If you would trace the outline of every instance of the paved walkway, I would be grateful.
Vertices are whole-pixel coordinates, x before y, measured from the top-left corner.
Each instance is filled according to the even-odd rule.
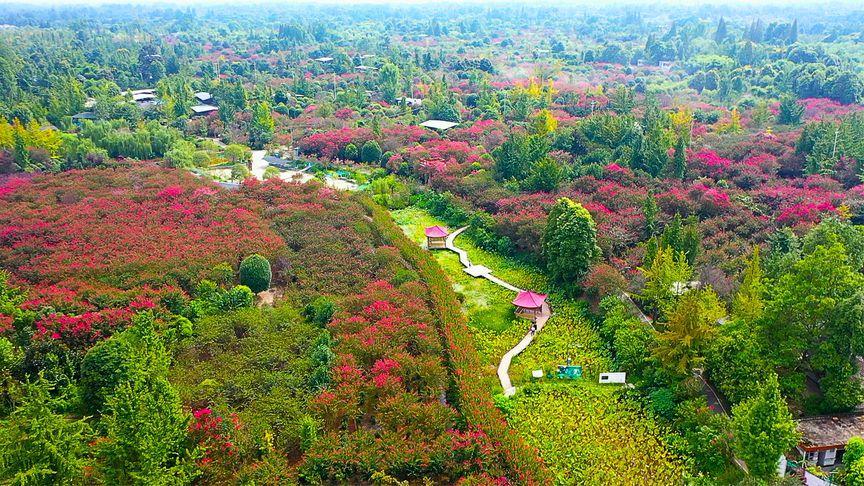
[[[536,319],[537,330],[533,333],[529,331],[516,346],[507,352],[500,361],[497,372],[505,396],[512,396],[516,390],[509,377],[509,369],[512,359],[526,349],[544,326],[551,315],[551,310],[548,303],[544,303],[541,314]],[[469,227],[465,226],[449,234],[445,241],[446,248],[458,254],[460,262],[463,266],[465,272],[477,278],[484,278],[495,284],[517,293],[523,290],[507,282],[492,275],[491,270],[480,265],[472,265],[466,251],[457,247],[454,242],[456,237]]]
[[[530,332],[524,336],[522,340],[513,348],[506,353],[502,358],[497,371],[498,378],[504,391],[504,396],[511,396],[515,393],[516,389],[512,384],[509,375],[509,367],[513,358],[519,354],[530,345],[533,340],[535,335],[541,331],[551,315],[551,310],[546,302],[544,303],[542,313],[535,321],[537,328],[534,333]]]

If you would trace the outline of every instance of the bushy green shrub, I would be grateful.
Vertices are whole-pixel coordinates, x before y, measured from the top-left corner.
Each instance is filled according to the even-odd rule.
[[[258,293],[269,289],[272,277],[272,272],[270,264],[268,260],[262,256],[257,254],[253,254],[248,256],[241,262],[239,270],[239,276],[240,284],[248,287],[254,293]]]
[[[373,140],[369,140],[363,144],[360,155],[361,161],[365,163],[375,163],[379,162],[382,156],[382,151],[377,141]]]
[[[309,321],[322,326],[327,324],[330,320],[335,312],[335,305],[332,301],[325,297],[318,297],[307,305],[304,310],[304,315]]]
[[[254,295],[248,286],[239,285],[222,294],[219,307],[220,310],[225,311],[237,310],[242,308],[251,307],[254,301]]]

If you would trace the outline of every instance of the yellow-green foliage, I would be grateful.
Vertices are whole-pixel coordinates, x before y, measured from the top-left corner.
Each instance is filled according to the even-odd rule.
[[[628,402],[617,399],[615,389],[582,381],[535,385],[525,389],[514,397],[508,416],[508,422],[530,444],[538,448],[542,457],[555,476],[555,485],[664,485],[681,484],[682,466],[667,450],[661,439],[663,432],[654,422],[642,415]]]

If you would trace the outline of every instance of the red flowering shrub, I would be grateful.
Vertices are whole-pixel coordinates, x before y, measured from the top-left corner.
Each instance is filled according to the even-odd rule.
[[[4,190],[0,202],[0,264],[21,279],[46,291],[36,292],[31,303],[57,301],[74,308],[76,298],[87,302],[79,304],[84,308],[113,306],[118,297],[122,291],[142,287],[189,286],[204,276],[217,264],[224,262],[234,265],[243,256],[257,251],[271,256],[282,243],[256,212],[240,204],[229,194],[212,187],[184,172],[137,166],[126,170],[96,169],[36,177],[11,191]],[[76,290],[77,296],[70,295],[69,289]]]
[[[324,158],[331,159],[337,158],[348,144],[353,144],[359,149],[365,142],[374,138],[370,129],[364,128],[360,128],[343,127],[337,129],[313,134],[304,138],[299,141],[299,147],[304,153],[316,155]]]
[[[588,294],[595,298],[601,298],[604,296],[611,295],[618,291],[624,290],[627,286],[627,282],[623,275],[616,269],[610,265],[604,263],[600,263],[592,267],[584,279],[582,284]]]
[[[237,414],[230,414],[228,421],[216,414],[209,408],[202,408],[192,411],[193,418],[188,427],[190,440],[202,449],[203,455],[198,461],[198,465],[207,473],[210,468],[216,465],[231,466],[230,458],[236,455],[237,449],[233,438],[234,432],[242,427]]]

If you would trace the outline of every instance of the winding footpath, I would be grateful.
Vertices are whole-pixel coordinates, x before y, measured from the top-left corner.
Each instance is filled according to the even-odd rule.
[[[545,325],[551,315],[551,310],[548,303],[544,303],[541,314],[536,317],[536,331],[527,333],[517,345],[504,354],[497,369],[497,374],[506,397],[515,394],[516,389],[512,384],[509,374],[509,369],[512,359],[526,349],[532,342],[536,334],[540,332]],[[455,238],[469,227],[465,226],[449,234],[444,242],[447,249],[458,254],[460,262],[463,266],[466,273],[476,278],[484,278],[495,284],[517,293],[524,290],[492,275],[490,269],[481,265],[472,265],[466,251],[459,248],[455,245]]]

